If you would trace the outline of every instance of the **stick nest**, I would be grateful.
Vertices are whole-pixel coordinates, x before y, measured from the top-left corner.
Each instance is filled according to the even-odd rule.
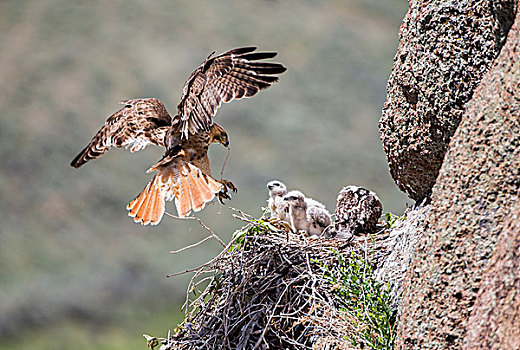
[[[377,348],[377,339],[381,338],[383,343],[387,342],[368,314],[372,312],[380,313],[390,323],[388,332],[392,332],[392,311],[384,304],[372,306],[361,305],[366,298],[385,300],[384,288],[371,278],[372,267],[384,254],[383,236],[378,239],[363,237],[351,241],[314,239],[287,232],[283,226],[263,218],[257,220],[242,213],[241,219],[247,221],[247,225],[235,233],[232,240],[220,254],[196,270],[188,289],[185,320],[178,326],[174,333],[162,342],[161,350],[177,349],[342,349]]]

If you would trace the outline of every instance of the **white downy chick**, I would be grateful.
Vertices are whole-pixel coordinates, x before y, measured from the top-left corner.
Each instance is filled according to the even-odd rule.
[[[330,226],[332,222],[331,216],[330,214],[323,204],[312,199],[306,199],[307,205],[307,216],[309,223],[307,232],[310,236],[314,235],[321,236],[326,228]]]
[[[302,192],[294,190],[289,192],[285,197],[284,195],[284,201],[288,203],[289,207],[289,221],[291,225],[292,231],[297,232],[303,230],[307,232],[308,225],[307,220],[307,204],[305,201],[305,197]]]
[[[331,223],[331,217],[324,205],[310,198],[306,198],[302,192],[298,191],[290,191],[284,198],[285,201],[289,203],[289,217],[292,229],[296,232],[302,230],[311,236],[320,236],[323,232]]]
[[[285,185],[281,182],[277,180],[273,180],[266,184],[269,191],[269,196],[268,205],[270,212],[272,218],[277,218],[281,220],[289,222],[289,204],[283,200],[284,197],[287,193],[287,189]]]

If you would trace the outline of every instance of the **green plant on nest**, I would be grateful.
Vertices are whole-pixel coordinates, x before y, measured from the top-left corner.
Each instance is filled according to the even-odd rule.
[[[391,228],[395,226],[400,222],[407,219],[406,218],[405,216],[399,216],[388,212],[384,214],[388,228]]]
[[[352,344],[361,348],[379,349],[384,350],[394,348],[396,312],[391,307],[390,295],[383,285],[374,279],[369,261],[354,255],[347,256],[336,251],[337,260],[334,264],[321,264],[322,271],[332,286],[338,307],[351,315],[351,322],[357,323],[358,336],[361,335],[362,343],[359,342],[359,337],[351,337],[347,336]]]

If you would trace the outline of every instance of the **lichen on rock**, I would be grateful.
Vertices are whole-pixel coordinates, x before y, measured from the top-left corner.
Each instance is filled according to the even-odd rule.
[[[399,319],[397,349],[460,349],[471,324],[469,319],[480,289],[486,288],[482,280],[509,214],[516,206],[520,184],[520,94],[520,12],[517,17],[504,46],[492,69],[485,75],[464,112],[462,120],[453,137],[432,193],[431,211],[426,220],[423,234],[418,243],[415,256],[405,279],[403,290],[402,314]],[[509,306],[514,307],[511,300]]]
[[[387,96],[379,126],[382,143],[389,164],[390,172],[397,185],[414,200],[422,200],[430,194],[452,137],[460,122],[468,101],[472,98],[474,91],[500,52],[515,15],[517,0],[486,1],[417,0],[409,2],[410,7],[400,28],[400,43],[394,59],[394,66],[387,85]]]

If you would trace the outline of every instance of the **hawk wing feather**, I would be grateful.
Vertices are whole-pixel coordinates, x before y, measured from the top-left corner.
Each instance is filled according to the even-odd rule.
[[[110,116],[102,127],[94,136],[91,141],[71,162],[71,166],[78,168],[90,160],[98,158],[112,147],[122,147],[129,148],[132,153],[143,149],[150,144],[164,147],[164,137],[171,125],[171,118],[164,106],[158,99],[153,98],[139,99],[127,100],[120,102],[126,106]]]
[[[268,87],[273,83],[278,81],[276,74],[283,73],[286,69],[282,64],[256,61],[272,58],[276,56],[277,52],[254,52],[257,47],[244,47],[228,51],[215,57],[211,54],[190,76],[184,86],[180,102],[177,107],[178,115],[173,122],[173,124],[179,123],[183,139],[200,131],[208,131],[213,123],[213,118],[222,102],[228,103],[235,99],[254,96],[257,92]]]

